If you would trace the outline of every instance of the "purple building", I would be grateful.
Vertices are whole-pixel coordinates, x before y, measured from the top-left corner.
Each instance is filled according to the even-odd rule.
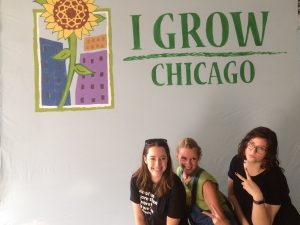
[[[96,74],[90,75],[78,75],[75,94],[75,101],[76,105],[87,105],[104,104],[108,104],[110,99],[108,83],[108,75],[107,54],[107,50],[95,52],[89,53],[84,53],[80,55],[80,63],[84,65]]]

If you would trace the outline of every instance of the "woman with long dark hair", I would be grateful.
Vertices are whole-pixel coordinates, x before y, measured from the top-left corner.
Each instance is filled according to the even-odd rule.
[[[134,173],[131,179],[130,193],[130,199],[132,203],[136,225],[187,225],[185,201],[186,200],[184,188],[180,180],[173,171],[173,170],[169,147],[166,139],[149,139],[145,141],[140,168]]]

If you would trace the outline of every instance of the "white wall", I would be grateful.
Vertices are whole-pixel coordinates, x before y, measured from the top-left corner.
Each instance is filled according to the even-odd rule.
[[[231,158],[236,152],[239,141],[250,129],[261,125],[269,127],[278,133],[280,151],[279,157],[289,184],[294,205],[300,210],[299,178],[300,174],[300,127],[299,50],[297,55],[300,39],[297,30],[296,1],[273,0],[272,4],[265,0],[257,2],[229,0],[225,5],[223,1],[170,0],[162,1],[120,1],[114,0],[95,1],[100,7],[112,9],[112,34],[113,70],[115,105],[113,109],[85,111],[51,112],[35,112],[35,101],[33,45],[33,22],[32,9],[39,8],[38,4],[28,1],[2,0],[0,4],[1,18],[1,175],[0,225],[63,225],[134,224],[129,194],[129,181],[131,175],[139,165],[144,140],[153,137],[164,137],[168,139],[174,155],[176,143],[182,138],[187,136],[195,138],[203,148],[203,158],[200,165],[214,174],[225,193],[228,166]],[[234,34],[234,30],[230,29],[230,38],[227,45],[221,48],[210,47],[181,49],[180,35],[181,31],[179,13],[197,13],[201,18],[201,35],[204,35],[206,18],[214,12],[222,12],[230,19],[230,12],[254,13],[261,24],[259,15],[262,10],[270,12],[263,46],[254,46],[252,38],[244,49],[238,46]],[[255,67],[255,77],[252,83],[224,84],[217,84],[216,80],[210,85],[155,86],[151,79],[151,70],[157,63],[180,63],[191,62],[194,67],[199,62],[206,62],[209,69],[212,62],[217,62],[221,68],[232,59],[239,64],[245,60],[251,61]],[[202,52],[230,52],[228,51],[285,52],[280,54],[266,55],[258,54],[240,57],[190,57],[164,58],[134,61],[123,61],[126,57],[153,53]],[[163,13],[174,13],[174,22],[166,21],[167,26],[162,32],[175,32],[178,42],[175,49],[169,51],[159,48],[154,42],[152,36],[154,21]],[[133,44],[131,21],[130,15],[141,15],[143,22],[141,29],[142,50],[132,50]],[[165,73],[160,73],[159,78],[165,79]],[[210,76],[208,70],[202,76]]]

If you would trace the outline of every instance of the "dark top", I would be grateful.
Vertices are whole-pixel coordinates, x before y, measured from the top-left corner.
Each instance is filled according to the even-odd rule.
[[[273,225],[300,225],[300,216],[296,209],[292,204],[289,195],[289,188],[285,177],[280,167],[269,170],[271,171],[265,171],[255,176],[251,176],[252,180],[257,184],[262,192],[264,199],[267,204],[274,205],[281,205],[280,209],[276,215],[274,220]],[[235,195],[248,222],[252,225],[251,217],[253,200],[251,195],[246,192],[243,188],[240,179],[235,175],[235,171],[245,177],[246,177],[245,171],[243,165],[243,159],[236,155],[231,161],[229,170],[228,175],[233,181],[233,190]]]
[[[179,178],[174,173],[174,185],[170,191],[165,195],[160,198],[155,197],[152,192],[146,192],[142,190],[139,190],[136,184],[136,177],[131,177],[130,194],[130,200],[135,203],[140,204],[142,211],[144,215],[145,221],[147,225],[166,225],[166,220],[167,216],[173,218],[180,218],[180,225],[188,225],[187,218],[186,204],[185,202],[186,198],[185,194],[185,190]]]

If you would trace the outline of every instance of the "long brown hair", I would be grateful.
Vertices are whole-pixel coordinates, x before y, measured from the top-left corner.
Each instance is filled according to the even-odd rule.
[[[133,176],[137,177],[137,184],[138,188],[144,191],[149,191],[150,193],[153,189],[154,191],[154,195],[157,197],[161,197],[169,191],[170,191],[174,183],[174,176],[171,158],[170,155],[170,150],[166,139],[149,139],[145,141],[145,145],[143,151],[140,168],[135,172]],[[151,179],[151,175],[146,164],[144,160],[144,157],[146,157],[150,148],[155,146],[158,147],[163,147],[167,156],[167,167],[160,180],[156,185],[154,189],[154,184]]]

